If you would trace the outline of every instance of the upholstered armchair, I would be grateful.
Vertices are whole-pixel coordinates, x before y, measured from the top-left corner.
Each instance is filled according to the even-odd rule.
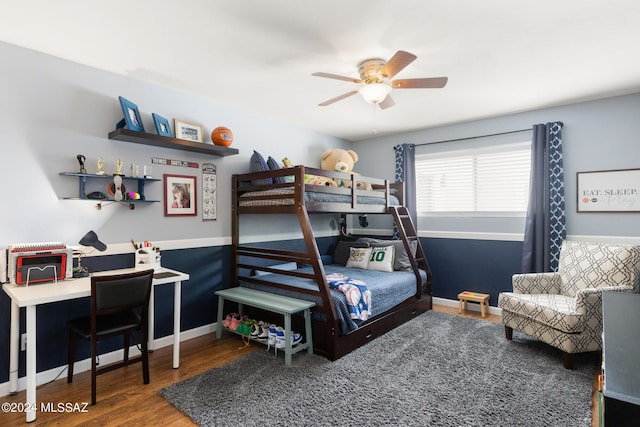
[[[573,365],[573,354],[601,350],[602,344],[602,291],[638,292],[640,276],[640,247],[634,246],[564,241],[560,253],[558,273],[515,274],[512,279],[513,292],[504,292],[499,294],[498,305],[502,310],[502,322],[505,326],[506,339],[511,341],[514,329],[564,351],[564,368],[571,369]]]

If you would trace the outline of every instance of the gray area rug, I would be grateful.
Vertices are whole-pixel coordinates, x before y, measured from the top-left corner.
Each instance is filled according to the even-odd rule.
[[[285,367],[283,353],[276,355],[262,347],[257,351],[220,367],[162,389],[159,394],[198,424],[206,426],[380,426],[590,426],[592,385],[598,354],[577,355],[574,370],[564,370],[561,352],[515,331],[512,343],[505,340],[503,325],[429,311],[335,362],[302,353],[294,355],[292,367]]]

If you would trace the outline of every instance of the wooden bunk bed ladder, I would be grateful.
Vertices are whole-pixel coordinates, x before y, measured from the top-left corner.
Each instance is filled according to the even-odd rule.
[[[416,241],[416,257],[408,256],[413,270],[416,275],[417,291],[416,297],[420,298],[426,294],[431,296],[431,287],[432,277],[430,268],[425,254],[421,244],[415,227],[406,207],[402,206],[392,206],[388,208],[394,219],[400,237],[404,244],[406,252],[409,254],[413,253],[411,246],[412,241]],[[427,276],[426,283],[423,284],[419,273],[419,269],[424,270]]]

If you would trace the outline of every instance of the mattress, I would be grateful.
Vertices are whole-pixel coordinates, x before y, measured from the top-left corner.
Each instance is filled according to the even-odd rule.
[[[240,196],[239,207],[246,207],[273,206],[293,205],[295,202],[293,197],[285,197],[294,194],[294,190],[289,188],[278,189],[249,192],[245,193]],[[351,203],[351,195],[312,191],[305,191],[304,195],[305,203],[310,202],[350,203]],[[356,201],[358,204],[379,205],[386,205],[386,197],[377,197],[356,195]],[[282,198],[272,199],[248,200],[242,200],[243,198],[252,197],[261,197],[264,196],[283,196]],[[389,204],[393,206],[401,204],[395,195],[389,195]],[[382,191],[379,194],[384,195]]]
[[[341,273],[352,279],[358,279],[364,281],[371,294],[371,317],[381,314],[415,295],[416,291],[416,280],[413,271],[403,271],[385,272],[351,268],[336,264],[329,264],[324,266],[325,274],[336,273]],[[331,289],[331,294],[336,310],[342,334],[346,334],[357,329],[364,322],[357,320],[351,319],[344,294],[337,290]],[[315,302],[318,306],[322,306],[320,295],[312,295],[287,289],[273,288],[266,285],[245,282],[241,282],[241,286],[243,286]],[[260,279],[294,286],[306,289],[318,289],[317,285],[314,280],[271,273],[262,275]],[[298,271],[313,274],[313,270],[310,266],[296,270]],[[323,320],[320,313],[315,312],[314,316],[318,319]],[[422,281],[426,280],[426,274],[421,270]]]

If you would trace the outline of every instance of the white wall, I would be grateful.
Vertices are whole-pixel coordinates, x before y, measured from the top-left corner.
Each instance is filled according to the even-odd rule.
[[[0,139],[3,162],[0,174],[5,185],[0,246],[20,242],[60,241],[73,245],[88,229],[94,229],[105,243],[127,242],[131,239],[160,241],[164,240],[227,239],[230,235],[230,178],[232,174],[248,171],[249,157],[254,149],[279,160],[286,155],[297,164],[318,165],[320,156],[325,149],[339,147],[356,149],[360,157],[355,169],[365,175],[393,179],[393,146],[400,143],[419,144],[526,128],[533,124],[559,120],[564,122],[563,135],[565,166],[567,226],[569,235],[622,236],[640,236],[639,213],[576,213],[576,171],[640,168],[640,94],[636,94],[545,109],[350,143],[247,111],[214,103],[198,96],[148,84],[125,76],[108,73],[0,42],[3,65],[0,69],[0,90],[5,101],[0,106]],[[60,171],[77,171],[76,154],[85,154],[89,172],[95,171],[98,156],[105,158],[108,173],[117,159],[129,163],[148,164],[155,157],[215,164],[218,172],[218,221],[202,222],[201,217],[164,218],[163,203],[139,204],[133,212],[119,205],[109,205],[96,212],[93,202],[60,200],[66,196],[77,194],[77,179],[59,176]],[[155,112],[169,119],[177,118],[203,124],[206,138],[214,127],[224,124],[235,133],[234,147],[241,151],[238,156],[218,157],[109,140],[107,135],[122,117],[117,95],[124,96],[139,105],[146,131],[155,133],[150,113]],[[479,222],[444,219],[418,222],[422,232],[458,232],[517,233],[521,223],[490,219]],[[294,228],[283,220],[270,225],[267,231],[259,221],[247,221],[245,234],[279,236]],[[201,169],[154,165],[154,177],[167,173],[201,176]],[[335,233],[330,217],[319,216],[313,219],[319,232]],[[163,200],[163,184],[159,182],[146,185],[147,198]],[[384,111],[377,118],[384,121]]]
[[[149,84],[124,76],[109,73],[0,42],[0,91],[4,102],[0,103],[0,139],[3,163],[0,173],[4,186],[0,246],[23,242],[62,241],[73,246],[88,229],[94,229],[105,243],[127,242],[131,239],[155,241],[212,238],[228,238],[230,234],[230,180],[233,173],[248,172],[250,156],[255,148],[266,158],[270,155],[279,161],[287,155],[294,163],[319,166],[321,153],[328,148],[343,147],[346,141],[317,133],[247,111],[215,103],[200,97]],[[85,155],[88,172],[95,173],[98,156],[104,157],[107,173],[114,173],[116,159],[122,159],[127,175],[130,163],[151,164],[151,158],[156,157],[200,163],[199,169],[153,165],[153,176],[160,179],[166,173],[196,176],[198,189],[198,217],[164,217],[163,203],[137,204],[134,212],[115,204],[105,206],[98,212],[91,201],[63,201],[62,197],[78,195],[78,179],[57,175],[62,171],[78,171],[77,153]],[[110,140],[106,137],[123,115],[117,98],[120,94],[138,105],[146,131],[156,134],[150,113],[155,112],[171,121],[175,118],[204,125],[205,140],[210,143],[209,135],[213,128],[223,125],[232,129],[235,138],[232,147],[241,151],[237,156],[219,157]],[[202,205],[201,165],[206,162],[216,164],[218,180],[218,221],[202,222]],[[147,199],[163,200],[163,182],[145,185]],[[277,222],[268,233],[285,232],[291,227],[285,222]],[[259,223],[249,222],[245,231],[259,233],[266,231]],[[329,228],[328,219],[318,219],[320,228]]]
[[[561,120],[564,124],[562,131],[564,162],[567,235],[576,236],[625,236],[640,237],[640,213],[577,213],[576,173],[586,171],[640,168],[640,93],[630,95],[568,105],[476,121],[411,132],[398,135],[380,137],[354,143],[351,147],[360,154],[356,169],[364,175],[371,174],[393,180],[393,164],[388,159],[393,153],[393,146],[402,143],[420,144],[529,128],[534,124]],[[444,232],[487,233],[522,233],[523,221],[506,221],[496,218],[473,220],[457,218],[435,220],[420,217],[418,227],[424,233]],[[508,136],[514,139],[522,137],[530,138],[530,132]],[[384,111],[379,116],[380,121],[384,120]]]

